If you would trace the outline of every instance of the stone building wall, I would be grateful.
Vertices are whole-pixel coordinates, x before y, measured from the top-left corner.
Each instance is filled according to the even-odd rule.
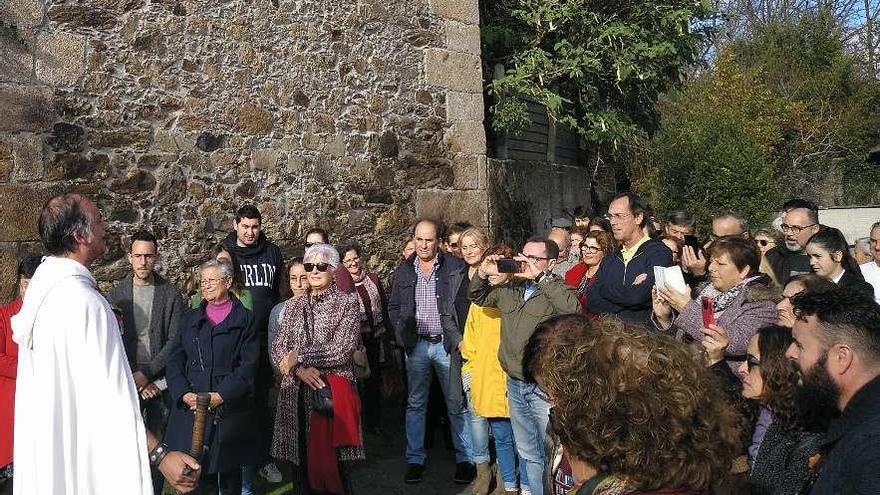
[[[0,39],[0,296],[6,296],[17,255],[37,249],[36,218],[45,199],[60,191],[82,191],[96,199],[108,223],[109,251],[95,271],[105,284],[126,272],[125,238],[141,226],[153,229],[160,239],[164,272],[181,285],[217,240],[232,227],[231,213],[242,203],[253,202],[263,211],[265,231],[288,255],[296,251],[304,231],[311,226],[328,227],[335,239],[357,239],[372,256],[372,267],[389,270],[411,223],[419,215],[438,215],[450,220],[464,219],[485,227],[489,221],[477,0],[231,0],[211,2],[184,0],[0,0],[0,22],[17,26],[17,37]]]

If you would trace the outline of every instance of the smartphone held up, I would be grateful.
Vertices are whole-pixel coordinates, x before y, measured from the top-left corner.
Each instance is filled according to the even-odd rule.
[[[715,324],[714,309],[714,299],[709,296],[703,296],[701,299],[701,305],[703,325],[706,329],[709,325]]]
[[[496,259],[496,263],[499,273],[523,273],[522,263],[512,258],[501,258],[497,260]]]

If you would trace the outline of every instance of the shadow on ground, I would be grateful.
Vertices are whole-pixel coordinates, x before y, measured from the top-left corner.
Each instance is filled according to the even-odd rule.
[[[465,487],[452,483],[455,466],[453,450],[448,448],[439,430],[435,434],[436,439],[428,450],[428,460],[423,482],[415,485],[408,485],[403,482],[406,466],[404,458],[405,444],[403,414],[392,409],[383,409],[383,435],[366,434],[365,438],[367,459],[355,465],[351,472],[355,495],[455,495]],[[283,482],[272,485],[259,476],[254,490],[256,495],[288,495],[294,493],[288,477]],[[165,494],[173,494],[174,491],[166,489]]]

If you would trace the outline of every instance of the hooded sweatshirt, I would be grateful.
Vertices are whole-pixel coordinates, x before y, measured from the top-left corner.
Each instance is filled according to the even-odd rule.
[[[273,374],[269,359],[268,346],[268,324],[271,311],[279,299],[279,283],[283,274],[283,259],[280,249],[268,240],[262,232],[254,245],[243,247],[237,245],[237,236],[234,230],[224,240],[224,247],[234,255],[241,271],[242,282],[251,294],[254,328],[260,342],[260,354],[256,382],[258,393],[263,393],[273,385]]]
[[[68,258],[49,257],[38,267],[26,293],[21,311],[12,318],[13,339],[19,346],[17,381],[14,452],[16,493],[51,494],[89,494],[120,493],[136,495],[152,494],[145,430],[139,407],[137,391],[131,374],[117,321],[107,301],[96,289],[95,279],[85,266]]]
[[[223,243],[226,249],[234,254],[241,270],[242,282],[250,291],[253,301],[253,310],[256,328],[259,334],[266,336],[268,316],[279,297],[278,288],[283,269],[283,259],[280,249],[261,233],[254,245],[244,247],[238,246],[236,232],[232,231],[228,234]]]

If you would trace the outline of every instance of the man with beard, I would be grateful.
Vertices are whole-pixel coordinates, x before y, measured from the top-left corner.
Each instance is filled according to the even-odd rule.
[[[851,494],[876,493],[880,484],[880,377],[880,308],[871,295],[854,292],[846,288],[838,288],[831,291],[794,296],[793,303],[797,317],[793,329],[794,341],[785,355],[797,363],[801,375],[799,395],[810,416],[824,416],[826,412],[840,412],[839,416],[831,421],[821,447],[821,457],[815,470],[814,482],[808,494],[842,493]]]
[[[781,229],[785,237],[785,245],[777,245],[766,253],[766,258],[773,270],[779,283],[783,286],[795,275],[812,272],[809,265],[809,259],[804,250],[810,238],[819,231],[820,227],[818,216],[818,210],[812,207],[798,207],[785,211],[782,217]]]
[[[147,427],[156,434],[164,434],[170,407],[170,399],[164,391],[165,364],[177,335],[180,318],[186,308],[179,290],[154,270],[160,258],[157,239],[150,231],[140,230],[132,235],[128,258],[133,272],[123,279],[106,295],[108,302],[119,308],[122,314],[122,340],[135,383],[142,400],[142,411]],[[162,473],[153,467],[154,494],[162,494]]]

